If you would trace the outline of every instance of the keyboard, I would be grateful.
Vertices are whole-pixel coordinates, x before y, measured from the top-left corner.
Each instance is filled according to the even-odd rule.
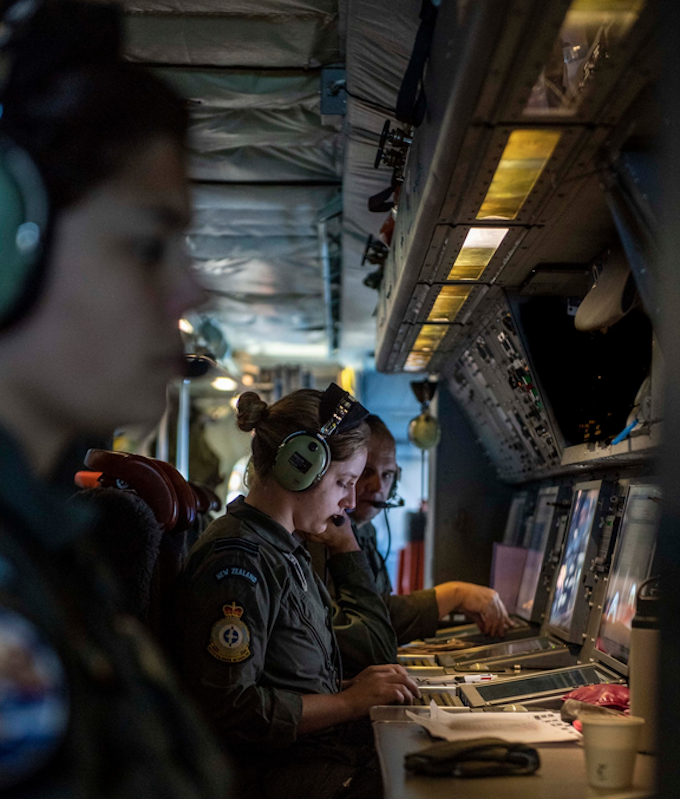
[[[421,697],[414,699],[414,705],[429,706],[432,699],[438,706],[461,707],[464,705],[461,700],[451,692],[447,691],[435,691],[421,688]]]

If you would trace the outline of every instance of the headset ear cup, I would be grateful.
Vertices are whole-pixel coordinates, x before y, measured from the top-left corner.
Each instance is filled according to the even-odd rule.
[[[331,461],[330,450],[327,443],[322,436],[309,431],[297,431],[286,438],[279,447],[272,468],[273,476],[282,487],[290,491],[297,492],[305,490],[317,484],[326,472]]]
[[[45,260],[44,253],[47,242],[49,215],[47,195],[38,170],[28,154],[4,135],[0,136],[0,329],[9,325],[26,312],[38,297]]]

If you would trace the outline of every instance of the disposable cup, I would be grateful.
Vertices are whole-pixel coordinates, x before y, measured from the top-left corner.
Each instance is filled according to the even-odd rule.
[[[595,788],[624,789],[631,786],[640,733],[645,720],[640,717],[607,715],[587,715],[581,718],[588,783]]]

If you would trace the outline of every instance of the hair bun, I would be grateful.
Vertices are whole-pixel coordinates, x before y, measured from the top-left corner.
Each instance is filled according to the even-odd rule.
[[[262,400],[257,393],[248,391],[243,393],[238,399],[237,408],[237,424],[238,428],[246,432],[250,431],[256,428],[259,423],[269,415],[269,409],[267,403]]]

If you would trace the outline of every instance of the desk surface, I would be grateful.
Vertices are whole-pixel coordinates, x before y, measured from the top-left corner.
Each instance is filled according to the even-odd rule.
[[[385,789],[385,799],[450,799],[454,796],[458,799],[549,799],[604,799],[635,799],[652,795],[653,757],[638,755],[633,789],[621,792],[607,793],[589,787],[586,782],[583,747],[579,744],[558,745],[554,744],[538,747],[542,765],[536,774],[524,777],[462,779],[418,776],[406,773],[403,763],[405,754],[430,745],[432,740],[423,728],[411,721],[374,721],[373,726]]]

